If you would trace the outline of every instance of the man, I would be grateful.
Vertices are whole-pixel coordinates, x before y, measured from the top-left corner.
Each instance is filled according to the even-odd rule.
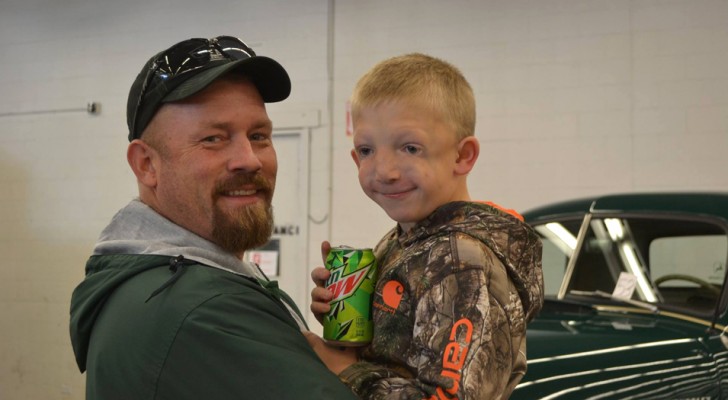
[[[290,94],[290,80],[284,68],[273,59],[258,56],[239,39],[223,36],[211,39],[189,39],[153,56],[144,66],[130,89],[127,112],[129,131],[128,162],[138,181],[139,197],[118,212],[100,236],[86,267],[86,278],[73,292],[71,307],[71,336],[78,367],[87,374],[87,399],[349,399],[355,397],[317,357],[301,333],[306,327],[297,306],[253,265],[241,260],[246,250],[266,243],[272,231],[272,198],[278,164],[272,142],[272,124],[267,115],[264,102],[282,101]]]

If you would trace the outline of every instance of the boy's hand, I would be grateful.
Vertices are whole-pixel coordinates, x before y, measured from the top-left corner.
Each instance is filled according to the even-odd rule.
[[[332,347],[325,343],[322,338],[313,333],[305,330],[303,333],[309,343],[309,344],[329,369],[331,371],[337,375],[358,360],[356,348],[350,347]]]
[[[322,323],[324,315],[330,311],[330,307],[329,303],[333,296],[333,295],[329,290],[325,288],[325,284],[331,273],[324,267],[317,267],[311,271],[311,277],[316,286],[311,293],[311,304],[310,308],[316,319],[321,323]],[[331,247],[330,243],[327,241],[323,241],[321,245],[322,260],[325,263],[326,258]]]

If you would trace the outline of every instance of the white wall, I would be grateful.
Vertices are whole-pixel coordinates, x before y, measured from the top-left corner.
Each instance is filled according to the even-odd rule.
[[[352,141],[344,136],[344,100],[359,76],[378,60],[405,52],[420,51],[445,58],[461,68],[476,92],[478,119],[476,130],[481,143],[481,156],[470,178],[471,195],[522,210],[553,200],[610,192],[672,190],[726,190],[725,154],[728,149],[728,25],[728,2],[720,0],[601,0],[421,1],[350,1],[336,1],[334,145],[334,236],[345,242],[370,243],[371,229],[353,230],[347,226],[375,226],[379,232],[390,226],[384,213],[362,197],[343,197],[357,192],[354,167],[347,153]],[[345,218],[349,221],[343,229],[335,224]],[[375,218],[362,211],[351,215],[350,209],[369,211]]]
[[[370,245],[393,224],[360,191],[349,152],[351,140],[345,133],[345,103],[356,79],[378,60],[402,53],[420,50],[458,64],[475,89],[478,106],[477,134],[482,144],[481,158],[470,180],[473,196],[522,210],[551,200],[612,191],[726,189],[728,182],[724,161],[728,140],[728,2],[721,0],[575,0],[409,1],[307,0],[209,1],[3,0],[0,4],[0,175],[0,249],[4,256],[0,274],[0,399],[83,399],[84,382],[73,361],[67,326],[70,293],[83,276],[83,265],[99,232],[115,211],[136,194],[135,184],[124,160],[126,137],[125,106],[128,87],[144,61],[156,51],[184,38],[232,34],[244,38],[258,53],[275,57],[290,70],[294,89],[290,100],[269,106],[271,116],[320,111],[322,124],[311,135],[311,218],[325,222],[311,225],[308,264],[316,264],[318,242],[325,238],[352,245]],[[82,111],[17,115],[7,114],[83,108],[92,100],[102,103],[102,113],[94,117]]]
[[[0,91],[0,114],[85,107],[88,101],[101,102],[103,112],[95,117],[82,112],[51,113],[0,117],[0,232],[0,253],[3,259],[0,276],[0,400],[83,399],[85,382],[74,363],[68,332],[69,301],[72,290],[82,280],[84,265],[98,234],[116,211],[136,194],[136,185],[126,163],[126,98],[130,84],[146,60],[159,50],[185,38],[232,34],[244,38],[257,52],[274,57],[286,66],[296,86],[288,102],[269,106],[270,113],[317,109],[327,112],[327,34],[328,2],[319,0],[295,1],[195,1],[3,0],[0,4]],[[324,149],[328,147],[328,127],[321,127],[313,142]],[[321,169],[319,160],[312,166]]]

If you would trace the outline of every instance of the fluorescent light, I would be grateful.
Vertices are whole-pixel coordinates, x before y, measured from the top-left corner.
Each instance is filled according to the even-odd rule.
[[[573,251],[576,247],[577,243],[576,237],[559,223],[552,222],[545,224],[545,227],[555,235]]]
[[[622,224],[620,220],[615,218],[604,218],[604,224],[605,224],[610,236],[613,241],[618,241],[624,238],[624,229]]]
[[[623,243],[621,249],[626,261],[627,266],[636,277],[638,286],[644,297],[647,302],[656,302],[657,299],[652,290],[652,288],[648,282],[639,262],[636,257],[631,245],[627,243]]]

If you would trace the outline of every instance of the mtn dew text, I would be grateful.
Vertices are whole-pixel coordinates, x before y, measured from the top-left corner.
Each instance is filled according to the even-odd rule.
[[[371,303],[376,281],[377,271],[376,261],[371,249],[358,249],[342,246],[332,248],[327,256],[325,264],[331,274],[325,285],[334,295],[330,303],[331,309],[323,319],[323,338],[329,343],[341,346],[356,346],[368,344],[372,341],[373,327],[371,308]]]

